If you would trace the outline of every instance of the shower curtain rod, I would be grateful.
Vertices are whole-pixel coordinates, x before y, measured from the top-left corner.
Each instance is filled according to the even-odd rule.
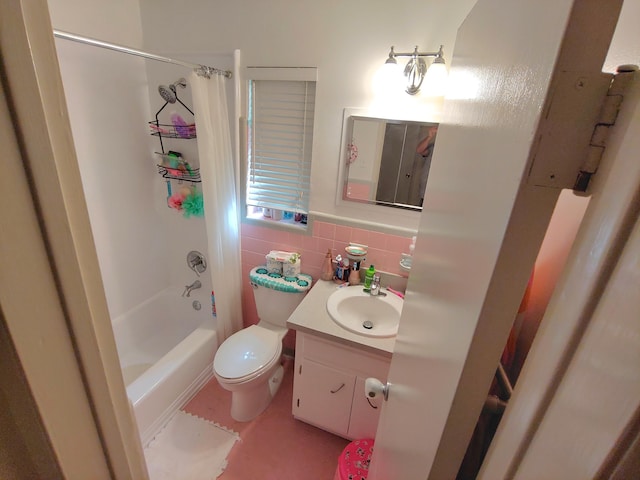
[[[231,71],[218,69],[213,67],[173,59],[119,45],[106,42],[99,40],[70,33],[54,29],[53,32],[55,37],[95,46],[149,59],[183,66],[194,69],[200,75],[208,77],[213,73],[225,76],[227,79],[232,77]]]

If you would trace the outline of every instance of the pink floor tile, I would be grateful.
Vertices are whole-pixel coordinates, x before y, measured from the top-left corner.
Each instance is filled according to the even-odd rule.
[[[282,386],[270,406],[254,420],[249,422],[235,422],[230,415],[231,393],[221,388],[214,378],[204,386],[201,390],[185,407],[185,411],[222,425],[239,433],[241,441],[236,443],[229,456],[227,469],[219,478],[223,480],[331,480],[334,474],[338,457],[349,441],[294,419],[291,413],[293,378],[293,360],[287,357],[284,362],[285,372]]]

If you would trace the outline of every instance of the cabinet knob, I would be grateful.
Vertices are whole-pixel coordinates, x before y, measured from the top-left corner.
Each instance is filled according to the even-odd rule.
[[[381,381],[374,377],[366,378],[365,385],[365,396],[369,399],[374,399],[383,396],[384,400],[388,400],[389,391],[390,385],[388,382],[383,384]]]

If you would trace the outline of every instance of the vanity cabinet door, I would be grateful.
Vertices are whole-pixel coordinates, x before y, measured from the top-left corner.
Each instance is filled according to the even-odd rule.
[[[296,367],[296,376],[294,384],[294,393],[293,410],[294,416],[327,430],[343,436],[347,435],[348,430],[356,376],[306,359]]]
[[[357,377],[355,385],[348,435],[349,437],[354,439],[375,438],[380,412],[383,401],[381,397],[372,400],[365,397],[365,378],[361,377]]]

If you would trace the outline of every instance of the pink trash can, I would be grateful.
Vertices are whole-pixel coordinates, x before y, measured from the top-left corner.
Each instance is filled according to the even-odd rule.
[[[338,465],[334,476],[334,480],[366,480],[368,474],[369,466],[373,450],[374,443],[374,439],[363,439],[353,441],[347,445],[339,457]]]

